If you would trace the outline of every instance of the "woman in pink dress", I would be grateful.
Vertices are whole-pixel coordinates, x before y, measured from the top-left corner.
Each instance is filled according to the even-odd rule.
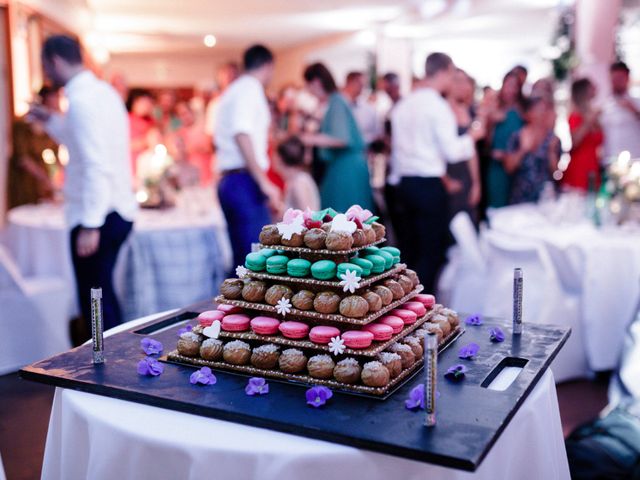
[[[212,146],[209,136],[206,134],[203,123],[197,120],[191,108],[187,103],[181,102],[176,107],[176,111],[181,123],[181,127],[175,132],[174,139],[174,147],[175,151],[174,156],[178,162],[182,161],[190,164],[198,169],[200,182],[201,185],[209,185],[214,182]]]

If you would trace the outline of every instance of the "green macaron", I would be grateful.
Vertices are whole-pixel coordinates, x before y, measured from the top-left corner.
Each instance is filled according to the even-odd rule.
[[[380,249],[380,250],[385,251],[391,254],[394,258],[394,265],[400,262],[400,259],[401,253],[399,249],[395,247],[389,246],[385,246]]]
[[[360,267],[363,271],[363,276],[367,276],[371,275],[371,271],[373,267],[373,266],[372,262],[363,258],[355,257],[349,260],[351,261],[349,262]]]
[[[253,252],[246,255],[245,261],[245,266],[250,270],[255,272],[259,272],[265,270],[266,259],[263,255],[258,252]]]
[[[336,274],[336,266],[335,262],[328,260],[321,260],[316,262],[311,265],[311,275],[315,278],[319,280],[329,280],[334,278]]]
[[[375,246],[372,246],[370,247],[365,248],[359,253],[364,257],[368,255],[377,255],[380,249],[379,248]]]
[[[379,255],[368,255],[364,257],[364,258],[372,263],[372,271],[371,269],[372,274],[379,274],[384,272],[386,264],[385,258]]]
[[[287,272],[289,276],[296,277],[306,277],[309,273],[311,266],[311,262],[307,260],[303,259],[292,259],[286,264],[287,268]]]
[[[376,255],[383,257],[385,260],[385,270],[389,269],[393,266],[394,262],[394,258],[392,254],[388,252],[383,250],[379,250]]]
[[[338,265],[337,270],[337,275],[336,273],[337,278],[341,279],[341,275],[345,274],[347,270],[356,272],[356,274],[360,277],[364,276],[363,275],[363,269],[359,266],[355,264],[351,263],[342,263]]]
[[[287,272],[287,263],[289,262],[289,258],[283,255],[274,255],[266,260],[266,267],[267,273],[277,275],[283,274]]]
[[[265,258],[269,258],[277,254],[276,250],[272,249],[269,249],[265,248],[266,249],[262,249],[257,253],[259,253],[265,257]]]

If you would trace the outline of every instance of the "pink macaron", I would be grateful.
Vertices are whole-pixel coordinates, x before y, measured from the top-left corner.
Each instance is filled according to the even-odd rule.
[[[400,317],[392,315],[387,315],[379,319],[377,323],[390,326],[392,329],[394,334],[400,333],[403,329],[405,325],[404,321]]]
[[[301,322],[291,321],[284,321],[279,326],[279,330],[285,337],[293,339],[300,339],[304,338],[308,335],[309,331],[309,326]]]
[[[240,313],[243,311],[242,307],[226,304],[222,304],[217,307],[217,308],[220,312],[221,311],[226,314],[235,314]]]
[[[315,343],[320,344],[328,344],[333,337],[340,336],[340,331],[338,328],[330,326],[316,326],[310,329],[309,336],[310,340]]]
[[[425,305],[420,302],[416,301],[409,301],[400,306],[402,307],[400,308],[412,311],[416,313],[417,317],[421,317],[425,315],[426,313],[426,309]]]
[[[385,341],[391,339],[394,333],[394,331],[392,327],[388,325],[380,323],[373,323],[363,327],[363,331],[364,330],[373,334],[374,341]]]
[[[403,321],[405,325],[411,325],[417,321],[417,317],[416,313],[410,310],[399,308],[391,311],[390,313],[395,316],[399,317]]]
[[[414,300],[421,303],[428,309],[432,308],[435,304],[436,300],[434,296],[435,295],[427,294],[418,294],[412,299]]]
[[[344,345],[350,348],[357,349],[361,349],[368,348],[371,344],[374,338],[374,334],[368,331],[364,331],[350,330],[352,331],[347,331],[342,334],[342,338],[344,341]]]
[[[217,310],[206,311],[201,313],[197,318],[197,319],[202,327],[206,327],[211,326],[213,322],[217,320],[221,320],[225,316],[224,312]]]
[[[280,321],[272,317],[264,316],[259,316],[252,319],[250,323],[252,329],[254,333],[261,335],[272,335],[277,333],[280,325]]]
[[[245,331],[249,329],[250,321],[250,316],[243,314],[233,314],[229,315],[226,315],[222,320],[221,326],[223,330],[231,332],[238,332]]]

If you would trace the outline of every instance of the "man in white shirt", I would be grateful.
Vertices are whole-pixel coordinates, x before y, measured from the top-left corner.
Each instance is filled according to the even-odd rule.
[[[264,90],[272,78],[274,66],[272,53],[263,45],[254,45],[243,54],[244,74],[232,83],[220,99],[217,113],[215,139],[217,150],[217,167],[220,172],[221,178],[218,188],[220,203],[225,216],[234,258],[234,266],[243,265],[246,254],[250,252],[252,243],[257,242],[262,226],[271,223],[269,207],[278,214],[282,209],[282,200],[280,191],[271,183],[266,174],[269,164],[268,153],[268,136],[271,119],[270,110]]]
[[[422,84],[396,104],[391,114],[392,132],[393,172],[399,177],[398,196],[404,210],[404,218],[400,220],[411,232],[403,249],[410,267],[416,270],[428,293],[435,291],[437,274],[445,261],[448,233],[448,195],[442,180],[446,173],[447,162],[454,163],[467,160],[475,153],[475,140],[484,134],[481,126],[472,127],[470,134],[458,136],[456,120],[448,103],[443,97],[452,83],[455,68],[451,58],[442,53],[433,53],[427,57],[425,68],[426,77]]]
[[[64,144],[69,152],[69,162],[65,172],[64,198],[66,222],[71,231],[72,256],[80,306],[86,323],[90,323],[90,288],[102,287],[105,329],[122,323],[121,313],[112,284],[112,275],[119,250],[132,228],[137,205],[133,191],[130,159],[128,118],[122,99],[109,84],[97,78],[83,66],[80,47],[77,41],[67,36],[50,36],[43,45],[42,62],[45,73],[55,86],[63,86],[68,100],[68,111],[63,115],[51,112],[40,106],[34,106],[29,114],[32,119],[45,122],[46,131],[60,143]]]
[[[215,124],[219,102],[222,96],[231,83],[237,79],[239,75],[239,66],[234,62],[229,62],[218,69],[216,79],[218,90],[216,94],[208,103],[206,107],[205,118],[205,131],[212,139],[215,147]]]
[[[628,91],[630,71],[627,65],[623,62],[616,62],[610,66],[611,95],[604,103],[601,117],[601,121],[604,131],[604,154],[601,158],[607,163],[616,158],[623,151],[629,151],[632,158],[640,158],[640,100],[630,96]]]

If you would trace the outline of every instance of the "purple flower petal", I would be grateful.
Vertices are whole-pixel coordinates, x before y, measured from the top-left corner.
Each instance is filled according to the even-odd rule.
[[[450,381],[457,382],[461,381],[464,377],[467,370],[465,366],[461,364],[457,364],[450,367],[447,371],[444,376]]]
[[[479,350],[479,345],[472,342],[462,347],[459,351],[459,355],[458,355],[460,359],[471,359],[476,356]]]
[[[245,388],[245,393],[250,396],[260,395],[264,395],[269,393],[269,386],[264,378],[258,377],[254,377],[249,380],[247,385]]]
[[[209,367],[204,367],[191,374],[190,379],[190,383],[194,385],[198,384],[205,385],[214,385],[217,381],[215,376]]]
[[[332,397],[333,393],[329,388],[322,386],[314,386],[306,391],[305,397],[306,395],[307,404],[316,408],[322,406]]]
[[[405,402],[405,407],[408,409],[424,409],[424,384],[419,384],[410,391],[409,398]]]
[[[153,355],[161,353],[163,351],[163,347],[162,343],[154,339],[146,337],[141,340],[140,345],[142,349],[146,355]]]
[[[478,326],[483,324],[483,320],[482,315],[478,314],[476,314],[469,316],[465,321],[466,325]]]
[[[146,357],[139,361],[137,365],[137,372],[139,375],[152,376],[158,376],[163,373],[164,369],[164,365],[154,358],[150,357]]]
[[[184,333],[192,331],[193,327],[192,325],[188,324],[184,327],[179,329],[177,333],[178,337],[179,337]]]
[[[489,330],[490,336],[490,340],[493,342],[503,342],[505,339],[505,335],[503,331],[498,327],[494,327]]]

